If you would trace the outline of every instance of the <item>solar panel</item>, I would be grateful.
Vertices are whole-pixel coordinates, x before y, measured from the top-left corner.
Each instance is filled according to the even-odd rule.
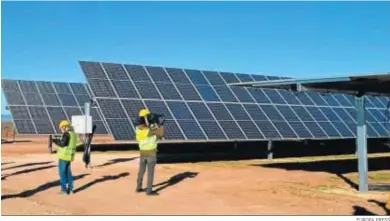
[[[58,125],[61,120],[71,120],[71,116],[83,114],[84,110],[84,103],[92,99],[85,84],[77,83],[50,82],[42,81],[36,81],[14,80],[2,79],[2,86],[16,129],[19,134],[36,134],[40,135],[51,134],[60,134]],[[97,107],[91,107],[91,114],[93,117],[93,123],[97,125],[96,134],[108,134],[107,128],[101,117],[101,113]]]
[[[338,93],[328,94],[313,92],[294,92],[286,90],[273,89],[248,88],[228,85],[232,83],[281,79],[280,77],[224,72],[166,67],[146,66],[134,64],[118,64],[81,61],[80,65],[90,87],[92,95],[96,100],[101,110],[102,116],[110,127],[115,139],[122,140],[134,140],[134,120],[140,108],[145,107],[149,108],[152,112],[164,114],[166,119],[166,140],[250,140],[317,139],[333,139],[356,138],[356,110],[353,96]],[[374,137],[385,137],[389,129],[385,126],[385,109],[389,98],[369,96],[368,100],[366,120],[370,123],[369,136]],[[123,126],[124,130],[119,129]]]

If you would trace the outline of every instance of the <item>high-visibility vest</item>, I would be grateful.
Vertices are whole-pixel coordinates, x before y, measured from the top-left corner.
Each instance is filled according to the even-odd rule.
[[[68,131],[68,133],[70,136],[69,142],[68,146],[64,147],[58,147],[57,152],[57,157],[60,159],[67,161],[73,161],[76,152],[77,142],[77,135],[72,131]]]
[[[157,140],[158,140],[156,135],[150,135],[150,129],[148,128],[141,129],[138,127],[136,127],[136,139],[139,145],[139,149],[142,150],[155,150],[157,147]]]

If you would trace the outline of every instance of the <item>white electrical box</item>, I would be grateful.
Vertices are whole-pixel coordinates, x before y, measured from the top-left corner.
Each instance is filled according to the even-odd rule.
[[[72,116],[71,123],[74,129],[74,132],[77,134],[88,134],[92,133],[92,116],[76,115],[77,116]]]

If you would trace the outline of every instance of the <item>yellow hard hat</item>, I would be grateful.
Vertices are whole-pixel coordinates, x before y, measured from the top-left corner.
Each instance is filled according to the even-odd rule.
[[[150,114],[149,110],[145,108],[143,110],[142,108],[139,112],[139,117],[144,117]]]
[[[59,124],[59,127],[69,127],[70,126],[70,122],[66,120],[62,120]]]

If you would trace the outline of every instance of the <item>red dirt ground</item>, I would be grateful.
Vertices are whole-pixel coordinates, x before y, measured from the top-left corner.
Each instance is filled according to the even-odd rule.
[[[135,193],[138,161],[136,152],[110,153],[93,153],[92,158],[93,169],[85,169],[80,152],[72,166],[74,176],[88,174],[75,182],[75,189],[82,188],[76,194],[68,196],[58,196],[59,186],[55,183],[58,179],[55,155],[47,154],[46,138],[35,138],[34,142],[26,143],[2,144],[2,179],[1,183],[2,193],[2,215],[46,215],[50,214],[64,215],[218,215],[352,215],[356,210],[369,212],[380,215],[387,214],[381,206],[369,200],[386,201],[387,194],[375,192],[371,192],[367,194],[359,194],[336,175],[323,172],[291,171],[280,169],[274,169],[250,165],[265,162],[260,160],[245,161],[171,164],[157,164],[154,183],[156,184],[169,180],[172,176],[186,172],[199,173],[194,177],[187,177],[169,186],[161,185],[160,196],[149,197],[142,193]],[[389,171],[382,171],[379,173],[389,173]],[[357,174],[347,174],[352,177]],[[55,184],[49,185],[50,181]]]

